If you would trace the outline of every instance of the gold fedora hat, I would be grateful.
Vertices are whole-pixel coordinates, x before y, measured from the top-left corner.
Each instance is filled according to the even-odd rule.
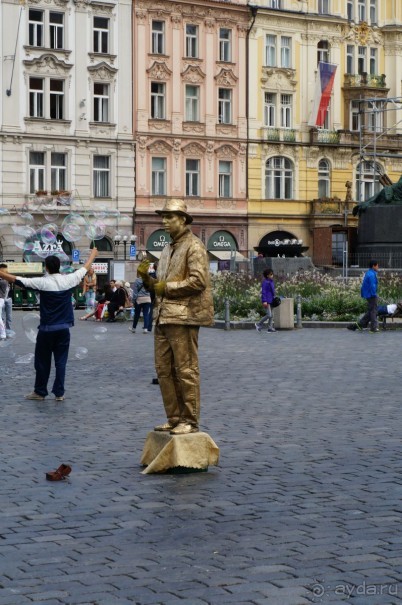
[[[193,222],[193,218],[187,212],[187,207],[183,200],[176,198],[172,198],[174,199],[167,200],[164,207],[160,210],[156,210],[155,212],[160,215],[170,212],[184,216],[186,219],[186,224],[189,224]]]

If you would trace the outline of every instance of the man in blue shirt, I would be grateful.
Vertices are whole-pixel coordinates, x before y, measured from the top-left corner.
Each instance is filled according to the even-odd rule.
[[[70,291],[80,283],[91,266],[97,254],[97,249],[93,248],[87,261],[83,267],[70,274],[60,274],[60,259],[56,256],[50,256],[45,259],[46,276],[35,278],[30,278],[15,276],[5,271],[0,270],[0,278],[16,285],[34,289],[40,291],[40,322],[35,349],[35,365],[36,375],[34,391],[24,397],[27,399],[43,401],[48,394],[47,385],[51,367],[52,353],[54,357],[56,374],[52,390],[57,401],[64,401],[64,381],[70,341],[70,329],[74,324],[74,317]]]
[[[370,324],[370,333],[374,333],[379,332],[378,328],[377,311],[377,301],[378,281],[377,274],[379,267],[378,261],[372,259],[369,264],[369,269],[364,276],[361,288],[361,294],[362,298],[366,299],[368,307],[366,312],[360,320],[354,324],[348,326],[348,329],[353,330],[361,330],[368,327],[369,322]]]

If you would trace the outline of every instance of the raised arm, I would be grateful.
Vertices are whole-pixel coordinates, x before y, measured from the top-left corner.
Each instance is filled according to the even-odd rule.
[[[97,248],[94,247],[91,251],[90,255],[88,259],[84,265],[87,271],[91,268],[93,262],[98,253],[98,252]]]

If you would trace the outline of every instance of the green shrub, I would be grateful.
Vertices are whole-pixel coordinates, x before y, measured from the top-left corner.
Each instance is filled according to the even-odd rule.
[[[363,274],[358,278],[349,278],[346,284],[342,278],[334,278],[316,271],[299,273],[291,278],[281,279],[275,279],[277,296],[294,299],[296,306],[296,297],[300,294],[301,298],[303,319],[339,321],[351,321],[366,311],[366,302],[360,297],[360,290]],[[260,296],[261,290],[261,284],[260,280],[242,273],[238,274],[227,272],[220,272],[212,276],[212,283],[215,308],[215,318],[224,320],[225,298],[230,300],[230,315],[232,320],[247,320],[254,321],[264,314]],[[395,302],[402,299],[402,282],[399,274],[379,274],[379,302],[384,303]]]

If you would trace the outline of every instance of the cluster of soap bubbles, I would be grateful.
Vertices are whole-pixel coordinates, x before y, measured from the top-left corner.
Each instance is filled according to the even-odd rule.
[[[50,255],[59,256],[62,265],[66,271],[70,261],[68,255],[62,250],[62,239],[75,245],[84,238],[93,243],[104,238],[108,230],[111,236],[118,234],[122,236],[131,232],[131,217],[119,214],[120,212],[105,205],[98,205],[92,208],[85,207],[79,197],[69,197],[60,195],[57,197],[44,195],[34,197],[20,207],[14,207],[12,211],[6,208],[0,208],[0,230],[11,224],[15,246],[24,252],[24,259],[28,262],[38,262]]]
[[[6,340],[0,340],[0,352],[7,348],[6,355],[8,359],[13,359],[16,364],[26,365],[32,363],[34,359],[34,353],[32,352],[22,355],[17,355],[10,348],[15,341],[16,335],[15,331],[8,331]],[[30,312],[25,314],[22,319],[22,323],[25,336],[31,343],[35,344],[36,342],[40,321],[40,317],[38,313]],[[70,358],[73,360],[83,360],[88,356],[89,352],[87,347],[71,345],[70,350]],[[107,338],[107,326],[97,326],[94,330],[94,340],[101,341]]]

